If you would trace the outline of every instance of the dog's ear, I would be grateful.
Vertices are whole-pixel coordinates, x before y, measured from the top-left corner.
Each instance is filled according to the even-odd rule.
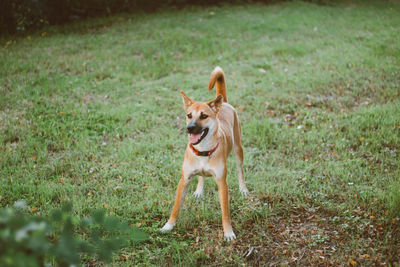
[[[183,100],[185,110],[186,110],[196,101],[194,101],[187,96],[183,91],[179,92],[181,93]]]
[[[216,115],[219,112],[222,106],[223,100],[223,96],[221,95],[217,95],[219,96],[215,99],[207,102],[207,103],[209,106],[215,113]]]

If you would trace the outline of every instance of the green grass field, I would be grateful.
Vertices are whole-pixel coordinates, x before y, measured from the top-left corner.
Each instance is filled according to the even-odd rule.
[[[84,216],[97,208],[105,208],[107,212],[143,229],[151,236],[145,243],[133,243],[115,256],[113,266],[197,264],[222,265],[344,265],[374,266],[382,263],[393,266],[400,261],[400,3],[392,1],[360,1],[321,5],[296,1],[267,5],[254,4],[214,7],[187,7],[182,10],[170,9],[151,14],[125,14],[48,28],[28,36],[0,38],[0,208],[24,199],[43,216],[67,201],[73,201],[76,215]],[[176,228],[170,234],[160,234],[159,229],[167,220],[172,207],[186,143],[185,118],[180,90],[200,101],[212,100],[216,94],[206,91],[210,73],[217,64],[226,72],[229,102],[237,108],[242,125],[245,154],[245,176],[251,195],[246,199],[239,193],[234,158],[229,159],[228,182],[231,194],[230,210],[237,241],[224,242],[216,186],[212,178],[206,179],[204,199],[198,200],[191,195],[197,183],[192,182]]]

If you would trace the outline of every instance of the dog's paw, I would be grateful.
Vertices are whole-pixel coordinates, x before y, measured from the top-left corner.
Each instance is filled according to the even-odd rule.
[[[203,191],[200,191],[196,190],[193,194],[193,196],[199,199],[199,198],[203,197]]]
[[[236,239],[236,237],[233,231],[231,231],[229,232],[224,234],[224,239],[227,241],[232,241]]]
[[[165,232],[169,231],[173,229],[175,225],[173,224],[171,224],[167,222],[160,230],[161,232]]]
[[[247,197],[249,194],[249,192],[247,188],[245,187],[241,188],[240,187],[240,191],[242,195],[243,196]]]

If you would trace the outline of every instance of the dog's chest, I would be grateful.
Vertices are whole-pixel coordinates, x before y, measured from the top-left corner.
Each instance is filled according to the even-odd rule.
[[[207,157],[203,157],[205,158],[198,158],[195,162],[195,172],[200,175],[208,177],[209,176],[213,176],[214,174],[214,172],[209,163],[209,158]]]
[[[216,171],[210,163],[208,157],[199,157],[194,161],[192,165],[188,166],[190,170],[188,171],[194,175],[201,175],[206,177],[213,176],[216,174]]]

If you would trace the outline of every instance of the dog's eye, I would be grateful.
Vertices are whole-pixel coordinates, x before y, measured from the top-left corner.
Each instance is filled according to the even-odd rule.
[[[200,116],[200,119],[205,119],[209,116],[207,115],[202,113]]]
[[[191,114],[187,114],[187,118],[191,119],[192,118],[192,114],[190,113]]]

